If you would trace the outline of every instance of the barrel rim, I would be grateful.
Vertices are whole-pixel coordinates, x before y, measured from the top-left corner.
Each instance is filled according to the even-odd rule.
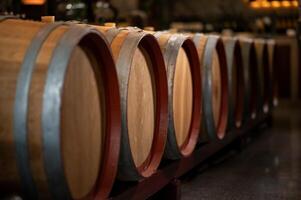
[[[245,92],[244,99],[243,126],[248,126],[248,125],[256,116],[256,104],[254,101],[255,96],[254,95],[254,90],[256,94],[256,89],[253,88],[255,87],[251,87],[253,82],[254,82],[254,70],[256,76],[257,66],[257,59],[253,39],[247,38],[240,38],[239,41],[241,46],[243,59],[246,59],[243,65],[244,77]],[[253,73],[251,73],[252,68],[253,69]],[[254,65],[255,65],[255,67],[251,67]],[[252,64],[251,62],[253,62],[253,65]]]
[[[167,142],[165,150],[165,156],[169,159],[178,159],[189,156],[195,148],[199,135],[199,131],[201,123],[202,98],[200,93],[201,89],[201,76],[200,65],[197,50],[191,38],[185,35],[181,34],[170,34],[165,46],[161,46],[163,53],[167,71],[168,81],[168,103],[169,101],[168,109],[168,127]],[[184,49],[188,58],[190,65],[190,69],[192,78],[193,92],[193,101],[192,116],[190,124],[189,132],[185,142],[180,146],[177,143],[173,118],[173,84],[176,62],[178,52],[181,47]],[[163,32],[157,32],[153,35],[158,39],[165,33]],[[173,65],[173,68],[168,67]]]
[[[97,34],[100,38],[98,47],[98,51],[103,59],[99,61],[103,67],[102,75],[103,83],[110,83],[108,84],[103,84],[105,95],[106,113],[106,117],[105,132],[107,133],[105,136],[103,159],[102,163],[100,167],[100,171],[96,184],[95,198],[104,198],[108,197],[114,184],[117,173],[118,167],[118,161],[120,152],[121,126],[121,115],[120,98],[118,80],[115,64],[111,50],[107,41],[104,35],[100,32],[95,29],[91,29],[92,32]]]
[[[207,41],[205,46],[203,60],[203,71],[204,69],[203,78],[203,99],[204,97],[203,103],[204,113],[206,117],[204,121],[205,123],[207,132],[211,139],[216,140],[221,140],[225,137],[227,125],[228,117],[228,77],[226,57],[224,46],[221,37],[214,35],[208,35]],[[215,127],[214,123],[212,101],[212,85],[208,82],[211,82],[211,73],[213,50],[216,49],[218,56],[220,64],[221,76],[221,85],[222,89],[221,106],[219,113],[218,127]]]
[[[183,42],[182,46],[186,52],[186,54],[188,57],[190,63],[190,67],[192,79],[193,91],[193,99],[192,118],[192,122],[190,123],[189,134],[188,138],[186,140],[182,146],[180,147],[182,155],[185,157],[190,155],[193,151],[194,150],[198,140],[200,127],[201,127],[202,115],[201,116],[202,110],[202,95],[200,91],[201,91],[202,85],[200,65],[200,62],[199,62],[197,50],[192,39],[191,38],[187,37],[185,41]]]
[[[101,41],[100,33],[94,29],[90,28],[84,28],[74,25],[70,29],[66,31],[57,44],[55,48],[48,68],[45,87],[44,88],[42,114],[43,148],[44,162],[50,190],[54,198],[61,198],[68,199],[72,198],[69,189],[66,178],[63,173],[64,169],[60,148],[60,110],[62,90],[61,89],[64,82],[64,78],[70,57],[75,46],[79,44],[84,38],[87,39],[97,40]],[[110,162],[111,166],[104,169],[111,171],[107,171],[106,176],[107,178],[102,180],[107,183],[107,187],[103,188],[103,192],[97,192],[97,195],[108,195],[110,187],[112,187],[117,167],[118,151],[115,149],[119,147],[117,139],[109,141],[114,145],[114,150],[109,151],[111,157],[105,157],[112,162]],[[118,121],[118,116],[107,113],[108,119],[105,123],[113,123],[113,124],[117,130],[119,126]],[[88,196],[93,195],[96,185],[101,185],[101,182],[97,181],[93,187],[91,192]],[[119,138],[118,131],[114,132],[112,130],[113,135],[109,138]],[[109,49],[105,46],[99,46],[98,48],[102,50]],[[109,105],[118,105],[118,103],[112,98],[113,103]],[[118,108],[115,108],[115,114],[118,114]],[[95,42],[94,45],[100,45]],[[105,141],[109,140],[107,136]],[[47,123],[52,120],[51,124]],[[100,167],[104,170],[103,166]]]
[[[120,50],[117,58],[116,65],[118,75],[119,87],[123,87],[121,91],[122,118],[122,135],[121,148],[118,172],[118,178],[122,180],[139,180],[144,177],[149,177],[155,172],[159,165],[163,154],[166,141],[167,133],[167,83],[165,67],[163,57],[160,51],[160,48],[155,38],[150,34],[139,30],[125,29],[115,29],[117,31],[107,32],[106,36],[112,39],[111,44],[121,31],[127,31],[129,32],[120,47]],[[157,95],[155,95],[155,104],[156,106],[155,119],[154,138],[150,153],[147,159],[143,162],[141,166],[136,166],[134,162],[130,146],[129,139],[127,132],[127,116],[126,112],[127,106],[127,96],[129,76],[132,59],[134,51],[138,48],[139,44],[147,46],[149,48],[144,48],[148,53],[151,58],[154,75],[154,83]]]
[[[244,102],[243,95],[244,86],[243,73],[243,68],[242,55],[240,43],[238,39],[237,38],[227,37],[222,37],[222,38],[225,48],[227,58],[228,74],[228,88],[229,98],[228,102],[229,106],[228,113],[228,127],[226,128],[231,129],[234,125],[234,127],[239,128],[241,127],[243,119],[243,100]],[[232,91],[232,81],[234,77],[232,77],[232,71],[235,70],[236,72],[236,76],[237,82],[235,90],[237,91]],[[236,100],[234,106],[233,98],[237,99]],[[232,96],[235,95],[235,97]],[[234,64],[235,61],[235,66]]]
[[[151,150],[150,156],[138,169],[142,175],[142,176],[147,177],[151,176],[158,167],[163,156],[167,137],[167,120],[164,118],[167,117],[168,108],[167,85],[167,81],[164,61],[160,49],[159,45],[153,35],[149,34],[145,34],[141,41],[140,45],[147,46],[144,48],[146,51],[152,49],[151,51],[148,51],[149,56],[155,59],[151,59],[152,61],[156,61],[156,66],[161,66],[154,69],[156,70],[152,69],[154,77],[158,77],[154,80],[155,82],[155,90],[157,95],[155,95],[156,101],[155,106],[156,104],[155,118],[156,122],[155,123],[155,128],[154,132],[159,134],[154,134],[154,138]],[[162,124],[161,120],[164,120],[164,123]]]

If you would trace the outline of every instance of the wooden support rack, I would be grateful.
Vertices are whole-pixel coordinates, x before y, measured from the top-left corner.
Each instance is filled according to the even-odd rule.
[[[180,199],[180,181],[177,179],[190,171],[197,166],[202,163],[222,149],[229,146],[233,144],[245,144],[246,139],[253,135],[257,131],[251,131],[261,126],[259,125],[265,124],[270,125],[272,119],[271,115],[265,115],[259,117],[248,125],[243,128],[230,131],[224,140],[220,141],[211,142],[205,143],[199,145],[191,156],[174,161],[163,161],[160,166],[160,167],[156,173],[150,177],[142,180],[138,182],[128,182],[116,181],[113,190],[109,199],[113,200],[134,199],[140,200],[149,198],[155,194],[159,194],[163,196],[162,197],[170,199]],[[235,146],[237,147],[241,145]]]

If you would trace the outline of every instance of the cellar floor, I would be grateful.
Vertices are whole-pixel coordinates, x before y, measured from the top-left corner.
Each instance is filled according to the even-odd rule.
[[[281,101],[279,106],[274,112],[274,121],[272,127],[261,130],[262,132],[258,137],[253,140],[240,152],[229,151],[212,162],[209,167],[200,167],[191,174],[184,177],[182,181],[181,196],[183,200],[201,199],[216,200],[277,200],[281,199],[296,200],[301,200],[301,103],[293,103]]]

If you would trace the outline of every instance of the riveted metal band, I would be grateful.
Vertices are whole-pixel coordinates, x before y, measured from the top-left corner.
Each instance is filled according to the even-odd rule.
[[[222,139],[226,131],[227,122],[228,116],[228,93],[227,68],[226,57],[223,44],[218,36],[209,35],[207,41],[204,52],[203,69],[203,107],[205,116],[204,117],[204,121],[206,128],[205,128],[207,132],[211,139],[215,140],[216,139]],[[221,107],[219,112],[220,114],[217,127],[215,127],[214,119],[213,115],[212,88],[212,57],[214,49],[216,48],[221,68],[221,84],[222,90]]]

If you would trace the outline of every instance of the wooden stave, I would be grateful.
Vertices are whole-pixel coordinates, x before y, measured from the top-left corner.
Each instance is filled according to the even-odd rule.
[[[28,85],[31,80],[30,76],[33,71],[35,63],[32,59],[37,58],[37,54],[42,45],[37,43],[43,43],[51,33],[59,27],[66,26],[70,27],[59,41],[62,46],[65,44],[69,45],[69,50],[72,54],[72,49],[82,41],[85,40],[92,41],[91,49],[102,50],[101,54],[103,58],[101,62],[105,63],[106,69],[104,69],[106,76],[104,78],[111,83],[105,85],[107,97],[106,102],[110,102],[109,106],[111,114],[106,113],[107,118],[106,125],[106,130],[112,134],[106,135],[105,140],[106,149],[104,158],[106,165],[102,165],[98,178],[92,190],[86,198],[94,198],[94,196],[102,198],[106,198],[108,196],[114,181],[117,170],[118,151],[115,150],[119,148],[119,139],[120,122],[119,117],[120,109],[119,102],[115,100],[119,95],[116,89],[118,87],[116,73],[114,67],[114,62],[104,36],[94,29],[87,28],[85,29],[73,26],[69,23],[54,23],[45,25],[37,34],[36,41],[34,45],[26,50],[30,54],[25,56],[24,60],[27,59],[27,63],[23,64],[17,82],[18,88],[17,92],[17,97],[22,97],[22,99],[27,99],[24,95],[28,94]],[[28,152],[25,156],[20,154],[21,150],[27,152],[26,136],[21,141],[19,140],[24,148],[17,150],[17,156],[19,168],[21,174],[22,184],[25,190],[23,194],[26,198],[33,199],[37,199],[35,184],[30,173],[31,170],[26,160],[28,160]],[[50,183],[49,187],[52,197],[57,198],[62,198],[71,199],[71,195],[67,185],[64,175],[63,163],[59,155],[56,155],[59,163],[55,166],[61,168],[57,171],[47,164],[44,166],[48,167],[47,176],[50,182],[56,177],[60,176],[60,180],[58,184],[54,185]],[[19,136],[17,132],[20,124],[18,117],[20,113],[26,111],[27,100],[24,105],[20,108],[18,101],[15,105],[15,123],[14,127],[15,131],[14,135],[17,141]],[[47,147],[49,138],[43,137],[45,150],[50,154],[53,154],[51,145]],[[61,85],[55,89],[61,88],[64,81],[64,75],[61,75]],[[71,34],[78,38],[72,38],[72,41],[66,42],[66,38],[70,38]],[[25,172],[30,174],[21,173],[24,168],[28,169]],[[54,162],[45,158],[43,162]],[[33,54],[29,51],[33,49],[37,52]],[[54,89],[52,85],[49,83],[50,90]],[[60,48],[65,51],[68,47]],[[62,92],[58,92],[58,99]],[[42,113],[47,119],[47,114]],[[59,48],[59,44],[56,44],[56,48]],[[68,55],[65,60],[65,61],[69,59]],[[93,56],[97,57],[96,52]],[[57,111],[59,114],[59,105]],[[55,56],[51,58],[55,60]],[[44,123],[48,123],[46,119]],[[50,198],[48,194],[46,198]],[[67,64],[66,66],[62,68],[67,68]]]
[[[199,59],[202,59],[202,64],[201,66],[203,71],[202,76],[202,85],[203,107],[203,116],[204,130],[207,134],[211,140],[222,140],[225,136],[228,120],[228,77],[226,55],[224,46],[222,40],[219,36],[211,35],[206,35],[207,39],[203,53],[203,55],[199,55]],[[219,60],[223,64],[220,64],[221,68],[222,93],[221,102],[220,115],[219,117],[218,128],[215,128],[213,116],[212,99],[212,91],[209,85],[210,80],[207,78],[211,76],[211,70],[213,51],[216,48]],[[194,42],[197,47],[199,42],[198,39],[202,37],[202,34],[196,34],[194,37]]]
[[[243,94],[244,86],[242,65],[243,65],[241,52],[241,48],[239,42],[237,38],[227,37],[223,37],[223,40],[225,48],[227,58],[228,76],[228,84],[229,102],[228,100],[229,105],[228,112],[229,110],[228,117],[228,128],[229,130],[233,128],[233,127],[240,128],[242,124],[243,106]],[[236,70],[236,82],[238,89],[237,87],[238,92],[233,91],[232,84],[234,77],[232,77],[232,70]],[[233,62],[236,62],[236,68],[233,68],[234,66]],[[232,96],[236,96],[236,100],[234,103],[234,97]]]
[[[202,105],[201,103],[202,99],[200,91],[201,91],[201,80],[199,68],[200,65],[199,62],[196,48],[192,40],[192,38],[181,34],[170,34],[166,32],[157,32],[153,34],[159,42],[161,36],[165,34],[169,34],[170,36],[167,40],[166,44],[160,44],[161,49],[163,53],[167,71],[168,81],[168,98],[169,104],[168,119],[169,117],[168,128],[167,141],[165,149],[164,157],[168,159],[175,160],[184,157],[188,156],[192,153],[196,146],[198,139],[199,135],[199,131],[201,123],[201,115]],[[193,85],[193,104],[192,121],[190,125],[189,133],[189,137],[184,143],[181,147],[178,146],[175,134],[175,130],[173,122],[173,79],[175,68],[170,66],[175,66],[176,61],[177,57],[177,53],[181,47],[184,48],[185,52],[187,51],[187,55],[192,67],[190,68],[192,77]]]
[[[252,84],[257,78],[256,79],[257,65],[257,59],[253,39],[242,38],[238,38],[241,46],[242,52],[243,65],[244,79],[245,92],[244,99],[243,123],[245,127],[249,122],[251,120],[255,119],[257,114],[256,109],[256,88]],[[250,65],[255,66],[252,72],[252,69]]]
[[[120,96],[124,98],[123,103],[123,109],[122,124],[123,128],[121,140],[121,150],[120,154],[117,178],[124,181],[136,181],[151,176],[158,168],[162,158],[167,137],[167,84],[165,66],[162,54],[159,46],[156,40],[152,35],[142,31],[140,29],[128,27],[129,28],[116,28],[104,29],[102,26],[97,28],[104,33],[111,44],[118,35],[119,33],[128,32],[128,35],[126,39],[128,45],[132,45],[134,49],[138,48],[138,44],[142,42],[147,46],[148,52],[154,62],[153,64],[158,67],[153,69],[155,76],[155,84],[157,95],[156,94],[155,131],[154,140],[149,157],[147,159],[141,166],[136,166],[133,160],[127,133],[126,114],[126,98],[127,90],[126,88]],[[116,57],[116,63],[117,73],[121,78],[122,74],[118,74],[118,68],[127,67],[128,69],[131,65],[131,61],[129,59],[122,67],[121,64],[123,63],[120,59]],[[125,78],[123,82],[119,80],[120,84],[127,84],[128,78]],[[129,48],[124,47],[122,52],[128,52]],[[129,77],[129,72],[124,76]],[[131,57],[123,57],[123,59],[127,59]],[[122,53],[119,51],[117,56]]]

